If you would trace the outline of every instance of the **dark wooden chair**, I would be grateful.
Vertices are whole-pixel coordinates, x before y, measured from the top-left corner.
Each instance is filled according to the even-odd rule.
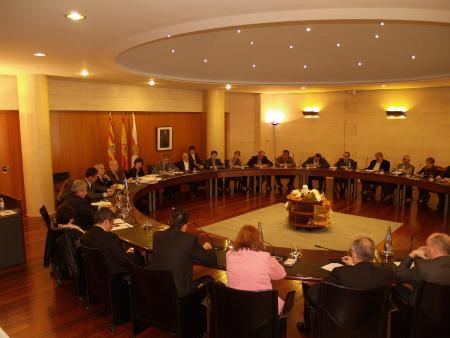
[[[450,337],[450,285],[441,285],[427,281],[423,281],[419,286],[416,292],[415,302],[412,311],[411,338],[421,338],[425,337],[440,338],[446,338]]]
[[[287,294],[285,304],[281,314],[278,313],[278,293],[276,290],[258,291],[245,291],[229,288],[221,283],[213,283],[211,291],[211,337],[216,338],[285,338],[287,318],[294,302],[295,291],[291,291]]]
[[[87,309],[89,310],[91,305],[98,303],[99,301],[103,302],[111,313],[112,317],[112,323],[109,330],[114,331],[115,326],[123,323],[130,319],[129,296],[129,291],[128,284],[124,278],[127,273],[121,273],[111,274],[108,269],[102,250],[97,248],[89,248],[81,245],[80,248],[85,265],[86,290],[87,302]]]
[[[390,291],[391,287],[387,286],[374,289],[353,289],[324,282],[320,284],[319,299],[317,308],[313,307],[311,313],[311,329],[312,337],[317,338],[385,338],[387,334],[387,321],[389,313],[390,297]]]
[[[59,237],[64,233],[57,230],[54,226],[52,218],[51,218],[45,205],[38,209],[47,227],[47,233],[44,251],[43,264],[45,268],[51,266],[51,271],[50,273],[52,277],[56,275],[54,274],[59,270],[58,266],[59,262],[59,257],[58,252],[56,246],[56,242]]]
[[[174,280],[171,271],[154,271],[145,269],[136,265],[128,260],[128,268],[130,285],[131,315],[133,326],[133,335],[135,336],[149,326],[155,326],[163,329],[175,334],[179,337],[191,338],[202,337],[206,331],[206,307],[202,304],[202,300],[207,296],[207,284],[195,289],[182,297],[178,297]]]

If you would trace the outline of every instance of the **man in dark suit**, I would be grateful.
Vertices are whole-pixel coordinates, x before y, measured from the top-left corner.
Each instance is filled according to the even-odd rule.
[[[97,169],[98,173],[97,178],[95,182],[96,185],[104,187],[109,188],[113,185],[113,183],[111,179],[106,173],[104,164],[100,163],[93,166]]]
[[[251,157],[249,161],[247,162],[247,166],[252,167],[264,168],[273,166],[273,162],[270,161],[266,156],[264,151],[260,150],[257,155]],[[266,176],[262,176],[262,180],[261,185],[265,181],[267,181],[266,185],[266,189],[267,191],[271,191],[272,187],[271,186],[271,176],[265,175]],[[259,178],[257,181],[257,185],[256,190],[258,190]],[[251,180],[251,185],[253,182],[253,180]]]
[[[117,161],[115,160],[110,160],[109,163],[109,169],[106,173],[111,180],[113,184],[120,184],[124,183],[125,175],[124,176],[123,172],[119,172],[119,165]]]
[[[89,248],[97,248],[102,250],[110,274],[126,272],[127,271],[126,258],[138,265],[144,265],[144,259],[140,252],[131,247],[126,250],[123,248],[122,243],[117,235],[112,232],[114,219],[114,215],[108,208],[102,208],[95,213],[95,223],[94,227],[81,236],[80,240],[83,245]]]
[[[375,155],[375,159],[371,161],[369,165],[365,170],[372,170],[375,172],[384,173],[388,173],[390,169],[390,162],[386,160],[381,152],[377,152]],[[382,185],[381,183],[369,181],[362,181],[362,201],[366,201],[371,198],[373,199],[375,198],[376,190],[378,186]]]
[[[197,238],[194,234],[186,233],[187,225],[189,218],[189,214],[178,209],[174,208],[170,217],[169,222],[170,228],[164,231],[155,232],[153,239],[153,253],[147,269],[154,270],[163,270],[172,272],[179,297],[182,296],[196,287],[197,283],[192,280],[194,260],[209,265],[215,265],[217,260],[216,255],[210,243],[200,245]]]
[[[333,269],[327,277],[323,281],[337,285],[351,288],[362,289],[370,289],[392,284],[395,279],[394,271],[389,267],[378,267],[373,264],[373,260],[375,253],[375,245],[372,239],[364,236],[353,241],[352,245],[351,256],[344,256],[342,259],[344,266]],[[309,329],[309,323],[310,307],[317,307],[319,296],[320,284],[318,283],[310,287],[306,284],[302,283],[305,304],[304,315],[304,323],[297,324],[299,330],[306,331]]]
[[[350,158],[350,152],[346,151],[345,151],[340,159],[335,163],[335,167],[337,167],[337,169],[352,170],[357,169],[357,162]],[[334,178],[334,190],[339,193],[340,197],[344,197],[347,189],[348,183],[348,179],[344,178]]]
[[[194,146],[190,146],[188,150],[189,154],[189,160],[194,168],[198,169],[202,169],[202,162]]]
[[[195,166],[193,161],[190,161],[189,155],[187,152],[183,152],[182,155],[181,160],[175,163],[175,165],[180,171],[185,172],[191,172],[194,170]],[[194,198],[196,197],[196,192],[198,185],[198,183],[190,183],[190,196]]]
[[[63,205],[69,205],[74,209],[75,213],[74,223],[84,230],[91,228],[94,224],[94,220],[95,208],[91,206],[90,201],[86,197],[87,193],[87,185],[86,181],[82,180],[74,180],[71,190],[73,192],[65,198]]]
[[[114,193],[114,189],[109,188],[96,184],[98,176],[98,171],[95,167],[91,167],[86,170],[85,174],[85,178],[87,185],[87,199],[94,200],[112,196]]]
[[[320,153],[316,153],[315,155],[310,157],[305,161],[302,163],[302,167],[308,167],[310,166],[314,168],[329,168],[330,164],[328,162]],[[313,189],[313,181],[316,180],[318,181],[318,190],[321,192],[325,192],[326,188],[325,179],[325,177],[319,176],[308,176],[308,185],[309,189]]]
[[[205,167],[208,169],[214,169],[214,167],[218,169],[224,167],[224,165],[218,157],[218,152],[214,150],[210,152],[210,157],[209,159],[205,161]]]
[[[426,245],[412,251],[407,258],[403,260],[397,270],[396,275],[397,282],[411,284],[414,290],[411,290],[403,285],[397,285],[395,294],[405,303],[413,304],[416,290],[421,281],[425,280],[439,284],[450,285],[450,236],[444,233],[434,233],[427,238]],[[411,266],[414,262],[414,267]]]

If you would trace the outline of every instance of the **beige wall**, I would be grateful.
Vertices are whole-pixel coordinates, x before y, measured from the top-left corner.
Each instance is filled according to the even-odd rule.
[[[410,154],[415,165],[424,164],[424,158],[431,155],[436,158],[438,165],[450,165],[450,88],[437,88],[402,90],[359,91],[355,93],[349,92],[279,95],[261,95],[261,144],[271,156],[273,152],[273,136],[272,127],[263,120],[268,109],[281,110],[285,116],[285,121],[276,127],[277,154],[285,147],[294,152],[296,161],[302,160],[316,152],[320,152],[331,162],[335,162],[344,150],[349,150],[361,167],[371,160],[375,151],[382,151],[389,161],[398,163],[406,152]],[[408,110],[406,120],[387,120],[384,113],[388,106],[405,106]],[[301,111],[307,106],[320,106],[320,119],[303,119]]]
[[[259,150],[259,142],[260,136],[259,132],[260,122],[259,110],[260,104],[260,94],[254,94],[226,93],[225,98],[225,112],[230,114],[228,142],[228,151],[227,158],[230,158],[235,150],[240,150],[243,158],[247,160]]]
[[[17,86],[16,77],[12,76],[6,76],[0,75],[0,110],[18,110],[18,101]]]

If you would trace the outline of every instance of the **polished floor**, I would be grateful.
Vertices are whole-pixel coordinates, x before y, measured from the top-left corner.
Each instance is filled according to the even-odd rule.
[[[114,333],[108,332],[109,318],[101,304],[95,306],[89,311],[85,310],[84,302],[77,299],[72,284],[68,282],[61,287],[57,287],[54,280],[50,278],[49,270],[43,267],[42,260],[46,231],[45,225],[40,218],[25,218],[24,222],[27,263],[21,266],[0,271],[0,326],[12,337],[131,337],[131,327],[129,323],[117,327]],[[380,203],[354,203],[336,199],[333,200],[333,210],[369,217],[402,222],[403,224],[394,234],[394,249],[409,249],[412,236],[414,248],[421,245],[429,234],[442,229],[442,216],[433,209],[436,202],[433,197],[430,208],[418,211],[415,202],[403,213],[392,205],[384,205]],[[171,202],[191,213],[191,219],[201,226],[205,226],[209,224],[284,200],[285,196],[273,193],[260,195],[242,194],[221,196],[212,200],[201,196],[195,199],[178,198]],[[301,293],[298,291],[295,305],[288,322],[288,337],[304,337],[295,329],[295,323],[302,318],[303,306]],[[299,282],[284,281],[273,282],[283,297],[290,289],[300,290]],[[225,280],[225,272],[203,268],[196,268],[196,275],[210,274],[218,280]],[[169,333],[150,327],[140,336],[156,338],[171,337]],[[163,222],[167,220],[171,204],[162,204],[154,216]]]

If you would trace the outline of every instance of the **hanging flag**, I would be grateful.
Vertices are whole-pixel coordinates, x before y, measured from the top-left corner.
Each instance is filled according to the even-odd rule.
[[[123,112],[122,117],[121,137],[121,165],[124,171],[129,169],[128,162],[128,148],[126,132],[124,114]]]
[[[135,158],[138,158],[138,150],[137,133],[135,117],[134,113],[132,113],[132,123],[131,142],[131,155],[132,153],[131,160],[131,167],[133,167]]]
[[[109,114],[109,123],[108,142],[108,154],[109,160],[115,160],[115,152],[116,150],[115,145],[115,141],[113,125],[112,116],[111,111]]]

